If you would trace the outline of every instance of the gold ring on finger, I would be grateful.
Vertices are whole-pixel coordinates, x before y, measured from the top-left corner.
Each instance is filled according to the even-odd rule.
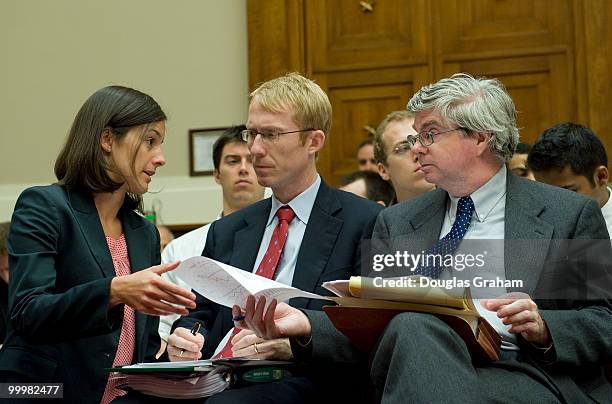
[[[255,350],[256,354],[259,354],[260,353],[257,347],[257,343],[254,343],[253,346]]]

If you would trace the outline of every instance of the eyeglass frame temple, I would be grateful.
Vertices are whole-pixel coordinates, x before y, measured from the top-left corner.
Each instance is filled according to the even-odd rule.
[[[423,137],[420,132],[415,135],[407,135],[406,141],[413,147],[416,143],[417,139],[423,147],[428,147],[435,143],[433,136],[447,133],[458,130],[467,133],[470,131],[466,128],[460,127],[456,127],[458,128],[451,129],[433,134],[430,134],[431,130],[424,132],[427,134],[427,138],[431,141],[427,145],[423,143]],[[410,139],[416,139],[413,141]]]
[[[275,133],[276,137],[286,134],[297,133],[310,131],[314,131],[317,129],[311,128],[307,128],[309,129],[304,129],[292,131],[283,132]],[[249,143],[248,137],[249,137],[250,132],[254,131],[253,129],[246,129],[241,131],[241,136],[243,141]],[[250,142],[253,143],[257,135],[262,135],[262,133],[260,132],[255,131],[255,135],[253,136],[253,140]],[[245,132],[246,134],[247,139],[245,139]]]

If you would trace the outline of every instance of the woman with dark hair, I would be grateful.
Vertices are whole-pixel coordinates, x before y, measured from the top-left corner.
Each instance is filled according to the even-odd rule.
[[[159,347],[158,315],[183,314],[195,306],[195,295],[162,279],[161,274],[177,267],[179,262],[160,266],[159,236],[155,227],[136,212],[156,170],[166,163],[160,146],[164,141],[166,116],[153,98],[133,89],[111,85],[94,93],[79,110],[65,144],[56,161],[55,168],[58,184],[29,188],[20,195],[13,214],[8,244],[11,275],[9,290],[9,324],[7,337],[0,353],[0,382],[20,382],[63,383],[64,402],[107,403],[123,393],[105,372],[105,368],[153,359]]]

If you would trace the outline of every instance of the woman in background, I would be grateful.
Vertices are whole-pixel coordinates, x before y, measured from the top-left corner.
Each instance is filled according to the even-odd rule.
[[[136,90],[118,86],[109,86],[94,93],[79,110],[65,144],[56,161],[55,170],[58,184],[29,188],[20,195],[14,210],[9,237],[10,270],[8,335],[0,352],[0,382],[63,383],[64,402],[107,403],[123,393],[103,369],[153,359],[159,347],[158,316],[175,313],[185,315],[188,307],[195,307],[195,295],[164,280],[159,275],[177,267],[178,263],[160,265],[159,236],[155,227],[136,212],[156,170],[165,164],[161,146],[164,140],[166,115],[154,99]]]

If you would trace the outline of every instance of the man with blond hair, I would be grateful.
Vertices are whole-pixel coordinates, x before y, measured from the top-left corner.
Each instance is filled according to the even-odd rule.
[[[418,163],[417,155],[412,151],[406,137],[417,135],[413,128],[414,120],[414,113],[406,110],[390,112],[378,126],[374,139],[374,156],[377,161],[378,171],[381,177],[392,184],[396,195],[397,203],[409,200],[434,189],[434,185],[426,181]]]
[[[251,93],[247,124],[243,136],[250,150],[259,184],[272,189],[273,196],[212,223],[202,255],[313,293],[329,295],[320,285],[325,281],[348,278],[357,274],[359,239],[383,207],[373,202],[329,187],[316,172],[316,158],[323,146],[331,128],[332,116],[331,105],[325,92],[314,82],[294,72],[264,83]],[[176,321],[178,326],[168,340],[167,352],[170,360],[191,360],[201,358],[235,356],[263,359],[293,360],[293,348],[288,339],[263,340],[250,331],[234,332],[231,310],[201,298],[198,307],[190,316]],[[318,386],[309,373],[303,377],[292,377],[273,383],[227,391],[209,398],[208,402],[310,402]],[[290,303],[294,307],[321,311],[323,300],[294,299]],[[200,334],[193,336],[189,331],[196,320],[204,324]],[[327,373],[321,372],[316,375],[323,380],[333,377]],[[347,370],[338,370],[333,376],[337,380]]]

